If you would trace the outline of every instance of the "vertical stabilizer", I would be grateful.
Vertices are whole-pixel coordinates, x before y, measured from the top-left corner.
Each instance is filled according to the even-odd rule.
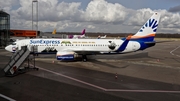
[[[158,25],[160,18],[160,14],[156,12],[156,13],[153,14],[150,18],[149,20],[148,18],[148,20],[141,28],[136,34],[132,36],[132,40],[143,41],[147,42],[152,41],[153,41],[157,30]]]
[[[82,35],[86,34],[85,33],[85,29],[84,29],[81,34]]]
[[[52,34],[56,34],[56,29],[54,29],[52,33]]]

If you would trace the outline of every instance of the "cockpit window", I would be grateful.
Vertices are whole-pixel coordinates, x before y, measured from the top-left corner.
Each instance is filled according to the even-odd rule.
[[[12,42],[12,45],[16,45],[15,41],[13,44]]]

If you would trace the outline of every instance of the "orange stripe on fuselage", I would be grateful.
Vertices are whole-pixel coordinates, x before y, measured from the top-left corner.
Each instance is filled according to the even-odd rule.
[[[146,36],[131,36],[131,39],[136,39],[143,38],[152,37],[156,35],[154,34],[150,34]]]
[[[132,35],[130,35],[125,39],[130,40],[132,36]]]

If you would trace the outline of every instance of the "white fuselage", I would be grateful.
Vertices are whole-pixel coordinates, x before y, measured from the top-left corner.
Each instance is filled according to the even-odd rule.
[[[21,48],[21,46],[26,46],[30,47],[33,46],[37,46],[37,51],[40,52],[41,52],[46,49],[56,49],[56,51],[65,51],[82,52],[115,52],[116,50],[116,53],[118,49],[124,41],[125,40],[109,39],[100,39],[102,40],[96,39],[23,39],[25,40],[20,40],[16,42],[16,45],[12,45],[12,47],[16,47],[19,51]],[[138,42],[134,41],[129,41],[129,42],[126,47],[125,50],[121,51],[118,52],[120,53],[131,52],[136,51],[140,48],[140,44]],[[110,47],[111,45],[111,49]]]

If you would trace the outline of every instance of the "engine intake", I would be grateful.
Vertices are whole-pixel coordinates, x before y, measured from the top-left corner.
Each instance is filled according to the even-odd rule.
[[[77,53],[73,52],[57,52],[56,56],[57,60],[73,60],[77,57]]]

